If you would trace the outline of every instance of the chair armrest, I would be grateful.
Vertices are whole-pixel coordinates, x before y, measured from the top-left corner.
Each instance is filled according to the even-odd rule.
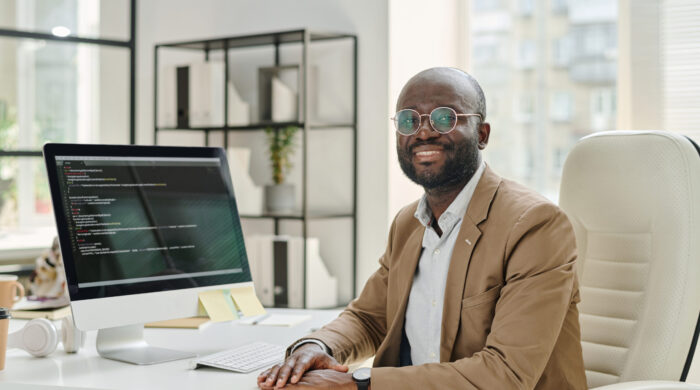
[[[599,387],[590,390],[700,390],[700,385],[685,382],[663,381],[634,381],[630,382],[625,382]]]

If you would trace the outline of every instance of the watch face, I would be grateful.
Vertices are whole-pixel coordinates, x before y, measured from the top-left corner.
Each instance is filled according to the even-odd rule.
[[[370,379],[371,368],[360,368],[353,372],[352,376],[355,381],[359,381],[363,382],[371,380]]]

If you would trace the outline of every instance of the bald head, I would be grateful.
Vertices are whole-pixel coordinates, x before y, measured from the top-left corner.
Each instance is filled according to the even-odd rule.
[[[461,105],[472,108],[472,112],[481,115],[482,121],[486,119],[486,106],[484,93],[476,79],[466,72],[459,69],[446,67],[436,67],[424,70],[415,75],[406,83],[401,92],[397,101],[397,111],[403,108],[402,103],[409,99],[409,95],[414,95],[417,91],[426,90],[427,86],[433,87],[438,86],[442,86],[451,88],[459,100]]]

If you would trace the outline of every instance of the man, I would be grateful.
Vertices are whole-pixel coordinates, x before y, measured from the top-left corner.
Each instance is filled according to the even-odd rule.
[[[481,152],[489,142],[490,126],[485,121],[485,98],[479,85],[470,75],[452,68],[432,68],[419,73],[406,83],[398,99],[395,120],[399,161],[406,176],[426,189],[423,198],[399,211],[390,230],[386,251],[379,261],[380,267],[368,280],[362,292],[335,321],[290,347],[286,361],[260,374],[258,384],[261,388],[284,387],[290,388],[397,389],[586,389],[577,306],[579,296],[575,265],[576,255],[574,233],[568,220],[560,209],[527,188],[497,176],[482,161]],[[372,371],[353,377],[342,363],[362,360],[375,355]]]

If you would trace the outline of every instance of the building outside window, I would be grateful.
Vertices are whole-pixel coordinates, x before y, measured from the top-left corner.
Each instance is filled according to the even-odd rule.
[[[615,98],[617,54],[617,2],[604,0],[544,0],[528,2],[518,1],[506,2],[479,0],[469,9],[471,55],[475,56],[470,71],[480,82],[488,98],[490,94],[507,97],[497,112],[490,112],[487,106],[487,120],[492,125],[491,142],[485,152],[487,160],[497,173],[522,182],[556,201],[563,160],[577,139],[593,132],[614,129],[616,114]],[[500,47],[512,47],[512,57],[489,56],[489,61],[477,60],[485,57],[496,41]],[[501,28],[483,26],[486,20],[501,21]]]

